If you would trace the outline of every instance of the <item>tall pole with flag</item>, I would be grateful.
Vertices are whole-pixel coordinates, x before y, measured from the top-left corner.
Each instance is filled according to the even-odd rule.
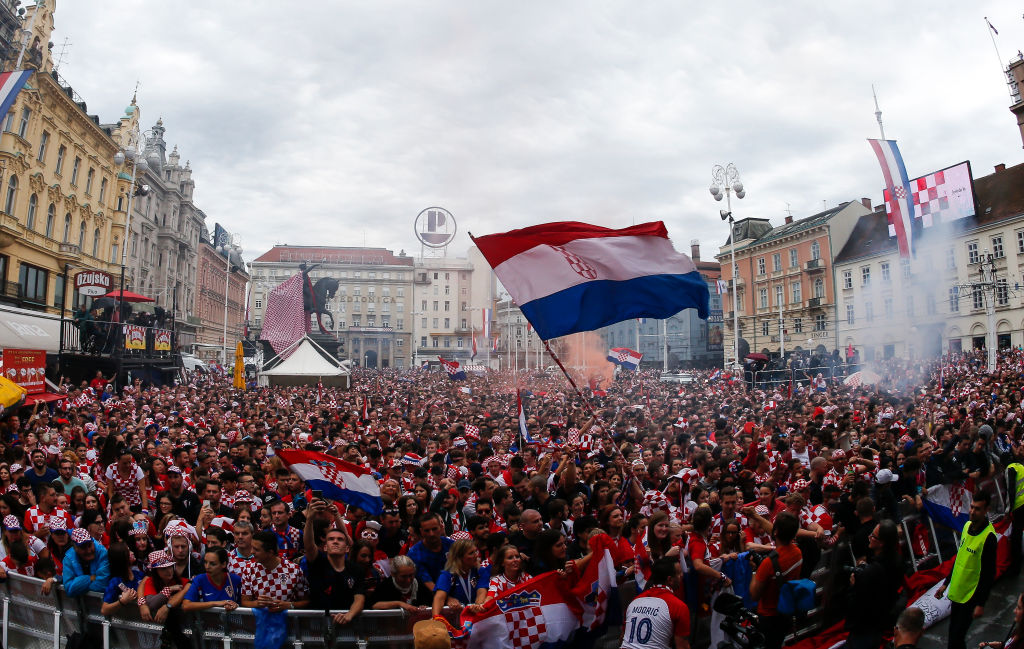
[[[727,209],[719,212],[722,219],[728,221],[730,227],[731,269],[732,284],[734,337],[733,346],[733,363],[737,368],[742,365],[739,355],[739,341],[740,337],[738,303],[738,267],[736,263],[736,234],[735,221],[731,206],[731,195],[734,191],[738,199],[743,199],[745,195],[745,189],[742,183],[737,169],[731,162],[725,166],[715,165],[712,170],[712,183],[709,190],[716,201],[721,201],[723,196],[727,199]],[[728,361],[724,359],[724,367],[728,369]]]

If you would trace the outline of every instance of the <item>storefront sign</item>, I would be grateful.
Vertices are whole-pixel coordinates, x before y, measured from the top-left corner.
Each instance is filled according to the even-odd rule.
[[[3,370],[6,377],[26,389],[29,394],[38,394],[46,391],[45,376],[46,354],[44,350],[31,350],[6,348],[3,352]]]
[[[112,276],[107,272],[90,270],[77,273],[74,278],[75,289],[82,295],[94,297],[104,295],[111,291],[112,283]]]

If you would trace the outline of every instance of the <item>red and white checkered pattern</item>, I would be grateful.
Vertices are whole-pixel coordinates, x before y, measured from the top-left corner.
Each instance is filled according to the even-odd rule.
[[[538,646],[542,637],[546,636],[547,631],[542,609],[538,606],[529,606],[521,608],[517,608],[505,613],[506,622],[511,634],[512,645],[516,649],[525,649]]]
[[[300,272],[272,290],[268,298],[266,311],[262,329],[262,338],[270,342],[275,351],[280,352],[288,346],[302,338],[306,334],[307,324],[304,312],[303,299],[304,278]]]
[[[712,520],[711,533],[712,537],[720,537],[721,535],[724,522],[721,513],[714,515]],[[737,520],[740,525],[740,534],[744,535],[749,526],[749,522],[746,517],[738,513],[735,518],[729,520]]]
[[[47,514],[41,511],[38,506],[34,506],[28,509],[24,517],[24,528],[27,533],[33,534],[40,529],[48,530],[48,523],[51,516],[62,518],[66,521],[67,529],[75,528],[73,519],[67,511],[59,508],[54,508],[51,514]]]
[[[832,519],[823,505],[807,505],[800,511],[800,521],[802,526],[805,527],[812,523],[818,524],[826,531],[831,531],[832,525]]]
[[[241,576],[244,566],[252,560],[250,559],[242,559],[237,556],[236,552],[233,551],[229,553],[228,568],[228,572],[239,575]]]
[[[263,597],[281,601],[296,601],[304,599],[308,596],[309,588],[305,577],[299,566],[286,560],[281,560],[277,568],[268,573],[261,563],[254,561],[247,562],[241,567],[242,588],[242,595],[248,599]]]

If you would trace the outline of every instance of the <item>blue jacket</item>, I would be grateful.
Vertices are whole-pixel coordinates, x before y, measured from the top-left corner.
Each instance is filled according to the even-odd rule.
[[[90,591],[104,593],[110,578],[110,570],[106,548],[94,540],[92,541],[96,550],[94,559],[90,563],[88,575],[84,571],[74,547],[69,548],[64,556],[62,580],[67,596],[76,597]]]
[[[417,579],[422,583],[436,583],[445,565],[448,552],[455,541],[447,537],[441,537],[442,547],[440,552],[433,552],[426,548],[422,541],[418,542],[409,550],[408,555],[415,563],[417,567]]]

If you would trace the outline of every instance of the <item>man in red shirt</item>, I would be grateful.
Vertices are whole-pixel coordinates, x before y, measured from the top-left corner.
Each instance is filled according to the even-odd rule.
[[[776,578],[773,563],[770,557],[763,560],[755,572],[750,585],[750,595],[758,601],[757,612],[761,618],[762,629],[766,637],[765,648],[770,649],[780,649],[792,623],[792,616],[780,615],[777,610],[781,582],[800,578],[800,570],[802,563],[802,553],[794,541],[800,525],[798,518],[786,510],[778,515],[773,525],[773,536],[775,540],[779,566],[782,573],[782,578]]]
[[[653,563],[646,589],[628,605],[623,628],[622,649],[673,649],[689,649],[690,617],[688,606],[673,593],[679,589],[681,578],[681,563],[672,557],[662,557]]]

